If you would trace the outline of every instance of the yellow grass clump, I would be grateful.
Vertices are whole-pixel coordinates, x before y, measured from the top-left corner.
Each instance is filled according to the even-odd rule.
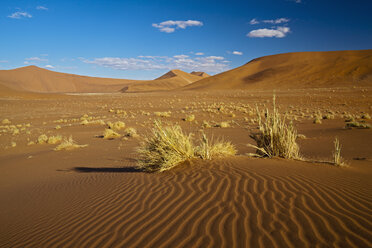
[[[48,139],[47,135],[43,134],[39,136],[37,140],[38,145],[39,144],[43,144],[47,143]]]
[[[334,147],[335,149],[333,153],[333,164],[337,166],[343,166],[346,164],[343,162],[343,158],[341,156],[341,147],[342,147],[339,142],[338,138],[336,138],[334,142]]]
[[[299,147],[296,141],[297,136],[298,138],[297,132],[292,123],[287,124],[287,120],[286,116],[281,116],[276,107],[275,100],[275,94],[273,100],[273,113],[269,112],[267,108],[264,115],[264,120],[262,120],[261,114],[257,107],[256,112],[257,110],[259,129],[259,133],[255,133],[251,134],[251,138],[255,140],[257,144],[256,146],[248,144],[250,146],[256,148],[257,150],[255,155],[257,156],[280,157],[290,159],[300,159],[299,151]]]
[[[209,140],[203,132],[200,142],[200,145],[195,148],[195,154],[202,159],[208,159],[208,160],[219,157],[223,157],[236,155],[237,151],[234,145],[229,142],[225,142],[221,140],[214,142],[213,139]]]
[[[56,144],[62,141],[62,136],[60,135],[56,135],[58,136],[52,136],[48,137],[48,140],[46,142],[49,144]]]
[[[189,115],[184,118],[182,119],[185,121],[191,122],[195,120],[195,116],[193,115]]]
[[[154,112],[155,115],[159,117],[170,117],[171,116],[171,112],[169,111],[167,112]]]
[[[55,151],[66,150],[71,150],[79,148],[87,147],[89,145],[80,145],[76,144],[76,143],[72,138],[72,136],[71,136],[67,139],[68,138],[64,138],[64,139],[61,144],[60,144],[54,149]]]
[[[179,125],[168,126],[164,127],[160,121],[155,121],[151,136],[145,138],[137,150],[139,154],[138,165],[141,170],[152,172],[157,171],[161,172],[172,168],[185,161],[193,158],[210,159],[217,157],[222,157],[230,155],[235,155],[236,151],[234,146],[228,142],[215,142],[217,143],[210,142],[204,134],[203,135],[200,146],[194,146],[192,139],[193,133],[185,134]]]
[[[113,123],[109,122],[108,125],[110,129],[116,130],[120,130],[125,128],[125,123],[121,121],[117,121]]]
[[[10,122],[9,119],[3,119],[2,122],[2,124],[11,124],[11,120]]]
[[[138,137],[139,135],[137,133],[136,129],[131,127],[130,128],[126,128],[124,132],[124,135],[127,137]]]
[[[116,138],[121,137],[121,135],[113,130],[111,129],[105,129],[104,133],[103,134],[103,138],[106,139],[112,139]]]

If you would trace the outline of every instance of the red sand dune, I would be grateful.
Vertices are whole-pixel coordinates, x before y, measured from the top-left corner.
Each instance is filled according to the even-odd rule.
[[[358,51],[304,52],[290,53],[267,56],[255,59],[242,66],[199,81],[183,88],[190,90],[209,90],[232,89],[274,89],[328,87],[363,86],[372,85],[372,50],[360,50]]]

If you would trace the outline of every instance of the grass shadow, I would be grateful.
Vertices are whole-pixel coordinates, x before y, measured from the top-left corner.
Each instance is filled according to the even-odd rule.
[[[139,169],[135,167],[75,167],[72,169],[76,172],[83,173],[135,173],[144,172]]]

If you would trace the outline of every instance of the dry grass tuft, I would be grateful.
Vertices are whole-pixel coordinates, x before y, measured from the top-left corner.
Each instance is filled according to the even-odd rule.
[[[43,134],[39,136],[37,140],[38,145],[39,144],[43,144],[47,143],[48,139],[47,135]]]
[[[120,130],[125,128],[125,123],[121,121],[118,121],[113,123],[109,122],[108,121],[108,125],[110,129],[116,130]]]
[[[104,133],[103,134],[103,138],[106,139],[112,139],[116,138],[121,137],[121,135],[113,130],[111,129],[105,129]]]
[[[345,128],[349,128],[350,129],[356,127],[354,128],[363,129],[370,129],[371,127],[371,125],[367,123],[363,123],[355,121],[351,122],[347,122]]]
[[[130,128],[126,128],[124,132],[124,135],[127,137],[133,137],[135,138],[139,136],[137,133],[136,129],[131,127]]]
[[[335,149],[333,153],[333,164],[337,166],[344,166],[345,164],[342,157],[341,156],[341,147],[342,147],[339,142],[338,138],[336,138],[334,142],[334,145]]]
[[[237,152],[234,146],[229,142],[225,142],[221,141],[215,142],[208,140],[205,134],[203,134],[199,147],[194,145],[192,139],[193,134],[185,134],[179,125],[168,126],[164,127],[160,121],[155,121],[151,136],[145,138],[145,139],[141,144],[137,151],[139,152],[138,167],[143,170],[151,172],[156,171],[163,171],[168,170],[187,160],[194,158],[211,159],[218,157],[224,157],[233,155]]]
[[[178,125],[163,127],[160,121],[155,121],[151,137],[146,137],[144,141],[138,149],[140,156],[138,163],[138,167],[146,171],[164,171],[172,168],[182,162],[194,157],[194,148],[192,142],[192,134],[186,135]]]
[[[61,144],[60,144],[54,149],[55,151],[66,150],[71,150],[79,148],[87,147],[89,145],[80,145],[76,144],[76,143],[72,138],[72,136],[71,136],[67,139],[68,138],[64,138],[64,139]]]
[[[290,159],[300,159],[299,151],[299,147],[296,141],[297,136],[298,138],[297,132],[292,123],[287,124],[287,119],[284,114],[283,118],[276,108],[275,99],[275,94],[273,100],[273,113],[269,112],[267,108],[264,116],[264,120],[262,120],[261,114],[257,107],[256,112],[257,110],[259,128],[260,132],[252,134],[251,137],[256,141],[257,145],[248,145],[257,149],[255,156],[280,157]]]
[[[47,139],[46,143],[51,144],[56,144],[62,141],[62,136],[60,135],[56,135],[58,136],[52,136],[48,137],[48,141]]]
[[[237,151],[234,145],[229,142],[224,142],[223,140],[219,140],[215,142],[214,143],[213,139],[209,140],[203,132],[200,142],[200,145],[195,148],[195,154],[202,159],[208,159],[208,160],[219,157],[223,157],[232,156],[236,155]]]
[[[195,116],[193,115],[189,115],[184,118],[182,119],[185,121],[191,122],[195,120]]]

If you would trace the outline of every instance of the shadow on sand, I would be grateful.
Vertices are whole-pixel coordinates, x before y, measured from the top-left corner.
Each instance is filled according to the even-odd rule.
[[[111,167],[113,168],[107,167],[74,167],[73,170],[77,172],[84,173],[135,173],[144,172],[139,169],[135,167]]]

